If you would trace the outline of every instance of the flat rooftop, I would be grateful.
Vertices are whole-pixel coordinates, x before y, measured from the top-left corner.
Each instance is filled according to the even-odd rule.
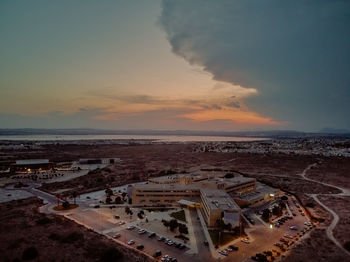
[[[219,210],[239,210],[240,208],[230,196],[229,194],[222,190],[203,188],[200,189],[202,197],[205,198],[207,203],[212,210],[218,209]]]
[[[240,195],[238,194],[230,194],[235,198],[236,198],[249,201],[260,197],[267,194],[275,194],[277,190],[277,189],[270,187],[261,183],[257,182],[257,189],[254,191],[247,194]]]
[[[175,180],[178,180],[180,175],[175,174],[173,175],[164,176],[151,178],[148,180],[151,182],[165,183],[163,182],[171,182]]]
[[[199,186],[194,184],[154,184],[150,183],[148,184],[138,184],[134,186],[134,189],[139,190],[157,190],[161,191],[164,190],[168,191],[175,190],[188,190],[199,189]]]
[[[49,163],[49,159],[30,159],[26,160],[16,160],[16,165],[22,165],[39,164],[47,164]]]

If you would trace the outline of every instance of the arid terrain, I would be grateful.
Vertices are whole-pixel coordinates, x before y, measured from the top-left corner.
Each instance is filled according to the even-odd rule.
[[[22,261],[35,259],[34,261],[117,261],[125,262],[132,261],[136,259],[132,252],[126,252],[126,249],[112,241],[96,233],[61,216],[55,215],[46,215],[38,212],[38,207],[42,205],[42,201],[36,198],[29,198],[27,199],[8,202],[0,205],[0,243],[1,261]],[[146,257],[139,261],[147,261]]]
[[[315,197],[338,214],[339,220],[334,230],[334,236],[343,247],[350,239],[350,214],[346,208],[349,204],[349,197],[343,196],[334,196],[343,192],[334,186],[345,188],[350,188],[349,158],[339,157],[307,156],[303,155],[273,153],[265,154],[240,153],[202,152],[195,151],[196,144],[134,144],[130,145],[120,145],[116,144],[104,145],[47,145],[44,149],[1,152],[2,159],[48,158],[54,162],[79,160],[79,158],[112,157],[121,158],[121,162],[91,172],[84,176],[67,181],[43,184],[41,189],[54,194],[59,191],[61,195],[70,196],[75,192],[79,194],[138,181],[144,181],[152,177],[175,173],[183,173],[204,170],[221,170],[227,172],[238,172],[246,176],[253,177],[262,182],[295,195],[303,204],[312,218],[319,223],[319,227],[310,233],[310,237],[303,240],[294,248],[290,252],[284,261],[346,261],[349,257],[327,237],[326,230],[334,217],[316,201]],[[10,223],[26,223],[32,226],[12,233],[17,238],[11,240],[22,244],[16,248],[22,252],[23,248],[34,244],[18,241],[23,233],[36,235],[34,231],[41,232],[43,227],[49,227],[49,225],[38,225],[31,221],[35,221],[42,215],[35,213],[28,214],[36,219],[19,218],[10,222],[2,218],[2,227],[14,226]],[[4,252],[10,260],[20,256],[6,245],[2,244],[5,248]],[[15,217],[10,209],[3,205],[2,210],[2,215]],[[84,256],[88,251],[84,250],[91,241],[84,241],[85,245],[80,245],[81,249],[80,254]],[[94,233],[85,232],[83,228],[76,226],[80,231],[84,231],[84,239],[91,239],[85,235],[90,233],[97,237]],[[20,212],[32,212],[30,207],[26,210],[19,208]],[[51,218],[53,222],[58,224],[59,218]],[[30,206],[39,206],[38,201]],[[306,169],[305,174],[301,173]]]

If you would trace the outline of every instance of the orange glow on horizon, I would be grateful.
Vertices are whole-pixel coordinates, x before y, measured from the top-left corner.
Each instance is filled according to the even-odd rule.
[[[237,111],[231,110],[225,109],[227,110],[205,110],[188,113],[183,115],[183,117],[188,118],[196,122],[202,122],[214,120],[230,120],[239,124],[258,125],[277,125],[282,124],[270,118],[260,116],[256,113],[247,111]]]

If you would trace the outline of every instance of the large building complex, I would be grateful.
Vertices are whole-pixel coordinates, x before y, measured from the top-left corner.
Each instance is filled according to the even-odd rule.
[[[188,201],[200,203],[202,213],[206,222],[209,227],[215,227],[218,219],[222,219],[226,224],[230,223],[233,228],[239,225],[241,217],[240,205],[245,206],[252,206],[272,199],[276,193],[273,188],[265,186],[261,189],[262,185],[258,184],[254,178],[249,178],[241,176],[232,176],[228,178],[221,174],[202,174],[198,175],[182,174],[178,175],[165,176],[151,179],[145,184],[138,184],[133,187],[131,191],[132,203],[136,205],[169,205],[176,204],[180,201]],[[256,190],[258,186],[261,190]]]
[[[10,165],[10,172],[29,172],[33,170],[35,171],[40,170],[49,170],[53,168],[54,167],[54,163],[50,162],[49,159],[29,159],[27,160],[16,160],[16,163]]]

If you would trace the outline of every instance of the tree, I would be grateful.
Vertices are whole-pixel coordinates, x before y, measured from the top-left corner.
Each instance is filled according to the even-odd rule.
[[[118,195],[115,199],[115,204],[121,204],[122,202],[120,195],[119,197]]]
[[[182,234],[188,234],[188,229],[186,225],[184,224],[179,224],[179,233]]]
[[[137,216],[141,219],[143,219],[144,215],[144,212],[143,214],[142,210],[136,214],[138,215]]]
[[[130,214],[131,213],[132,215],[132,212],[129,206],[126,206],[125,208],[125,212],[126,214]]]
[[[109,188],[108,187],[105,191],[107,197],[110,196],[114,195],[113,194],[113,191]]]
[[[122,195],[123,198],[125,198],[127,194],[125,193],[127,192],[123,192]]]
[[[165,220],[162,220],[163,225],[164,225],[167,229],[170,225],[169,221]]]
[[[226,224],[225,225],[225,229],[229,231],[232,231],[232,224],[230,223]]]
[[[106,204],[111,204],[112,200],[110,196],[107,196],[106,200]]]
[[[281,216],[282,214],[282,209],[280,205],[277,205],[273,207],[272,211],[273,215],[277,216]]]
[[[63,209],[69,209],[70,208],[70,204],[66,199],[62,204]]]
[[[222,219],[220,218],[219,217],[216,221],[216,225],[219,230],[219,235],[218,242],[220,246],[221,240],[221,236],[222,232],[225,228],[225,225]]]
[[[286,201],[288,200],[288,197],[284,195],[281,197],[281,200]]]
[[[75,206],[76,204],[76,199],[78,195],[76,191],[73,191],[72,196],[74,203]]]
[[[261,215],[262,219],[266,222],[269,222],[270,216],[270,210],[268,209],[264,209],[263,212],[262,217]]]
[[[170,231],[172,231],[173,232],[179,225],[178,221],[176,219],[172,219],[172,221],[171,219],[169,223]]]

